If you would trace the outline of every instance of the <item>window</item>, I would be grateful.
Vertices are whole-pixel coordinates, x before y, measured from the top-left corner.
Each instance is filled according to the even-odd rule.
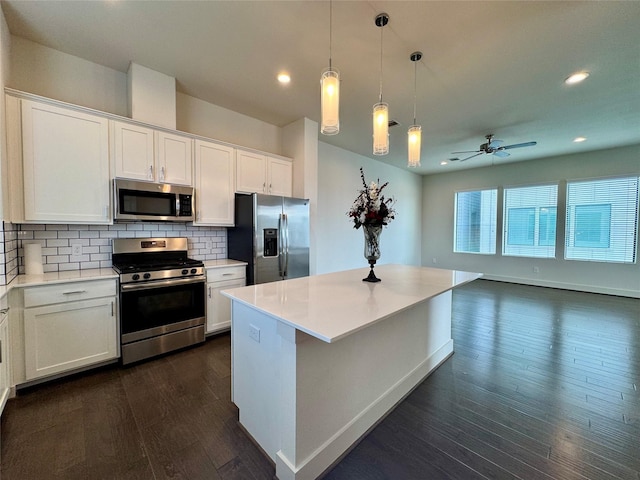
[[[543,186],[536,186],[512,188],[505,188],[504,195],[504,221],[503,254],[513,256],[555,258],[556,221],[557,217],[557,185],[545,185]]]
[[[497,189],[479,191],[457,192],[455,199],[455,220],[454,243],[454,252],[490,254],[495,254],[496,237]]]
[[[638,207],[638,176],[622,178],[567,182],[567,200],[565,258],[571,260],[583,260],[605,262],[635,263],[636,258]]]

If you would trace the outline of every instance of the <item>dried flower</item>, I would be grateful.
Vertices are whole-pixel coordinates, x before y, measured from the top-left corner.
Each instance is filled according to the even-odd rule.
[[[379,182],[372,181],[368,186],[361,166],[360,172],[363,185],[364,188],[360,191],[347,215],[354,220],[354,228],[358,229],[362,225],[367,225],[382,226],[386,225],[395,218],[395,211],[393,207],[395,202],[393,198],[385,198],[381,193],[388,183],[386,182],[379,187]]]

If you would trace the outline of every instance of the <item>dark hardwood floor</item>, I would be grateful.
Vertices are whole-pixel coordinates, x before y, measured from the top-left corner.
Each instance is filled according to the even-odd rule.
[[[324,477],[331,480],[354,479],[472,479],[476,478],[569,479],[640,479],[640,300],[501,283],[480,280],[454,291],[453,333],[455,354],[430,376]],[[2,418],[1,479],[272,479],[275,470],[237,425],[237,410],[230,402],[230,350],[228,334],[208,340],[205,345],[127,368],[112,367],[26,390],[8,403]]]

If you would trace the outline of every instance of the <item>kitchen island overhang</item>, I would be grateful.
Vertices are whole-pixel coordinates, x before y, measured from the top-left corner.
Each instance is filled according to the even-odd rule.
[[[375,284],[360,281],[368,269],[358,269],[222,291],[232,300],[232,401],[239,407],[239,422],[276,464],[276,474],[279,479],[314,479],[330,467],[417,385],[454,352],[451,334],[451,289],[481,277],[476,273],[402,265],[380,265],[375,270],[383,281]]]

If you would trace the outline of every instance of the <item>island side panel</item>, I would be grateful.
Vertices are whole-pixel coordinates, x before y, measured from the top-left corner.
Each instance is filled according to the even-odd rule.
[[[280,447],[280,430],[281,420],[279,414],[282,407],[280,389],[280,349],[281,337],[277,334],[278,320],[240,302],[233,300],[232,308],[232,398],[239,410],[239,422],[275,463],[275,456]],[[256,336],[256,328],[260,332]]]
[[[281,378],[283,395],[295,396],[295,402],[290,398],[286,399],[287,408],[281,410],[282,430],[281,451],[277,453],[276,474],[280,480],[316,478],[389,411],[431,372],[453,352],[451,336],[451,292],[449,291],[419,304],[334,343],[327,343],[298,331],[294,335],[282,335],[281,351],[287,367],[285,375]]]

